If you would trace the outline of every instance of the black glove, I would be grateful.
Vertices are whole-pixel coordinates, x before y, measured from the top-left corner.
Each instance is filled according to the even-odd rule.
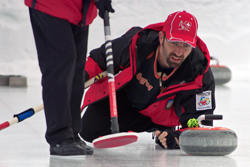
[[[103,20],[105,11],[106,10],[109,12],[113,13],[116,11],[112,8],[111,1],[112,0],[94,0],[94,2],[99,11],[99,15]]]
[[[166,139],[167,148],[170,149],[178,149],[179,147],[176,142],[175,138],[176,136],[178,140],[181,132],[177,131],[173,131],[172,129],[167,129],[165,130],[168,134],[166,137],[167,141]],[[165,148],[162,144],[158,138],[158,136],[156,136],[155,140],[155,144],[156,143],[162,147],[163,148]],[[162,130],[161,134],[163,132]]]

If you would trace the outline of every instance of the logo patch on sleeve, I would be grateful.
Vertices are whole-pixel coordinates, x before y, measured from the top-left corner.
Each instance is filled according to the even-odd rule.
[[[211,95],[211,91],[205,91],[200,94],[196,94],[196,109],[197,111],[202,110],[212,109],[212,102]]]

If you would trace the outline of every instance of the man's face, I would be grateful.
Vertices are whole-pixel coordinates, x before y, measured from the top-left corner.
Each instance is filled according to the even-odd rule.
[[[158,60],[162,68],[175,68],[181,65],[184,60],[185,60],[192,50],[192,46],[191,46],[188,44],[181,42],[172,42],[168,41],[163,32],[159,32],[160,49],[160,54],[159,52]]]

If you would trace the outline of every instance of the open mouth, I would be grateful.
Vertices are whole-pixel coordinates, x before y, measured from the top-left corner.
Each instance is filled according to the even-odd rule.
[[[171,60],[174,62],[179,63],[181,60],[182,59],[174,56],[171,56]]]

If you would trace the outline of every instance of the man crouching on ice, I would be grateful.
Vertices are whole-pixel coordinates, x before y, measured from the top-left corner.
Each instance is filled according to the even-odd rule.
[[[215,107],[215,97],[214,99],[215,84],[213,75],[209,66],[210,60],[210,56],[207,48],[205,44],[197,35],[198,24],[196,18],[191,14],[185,11],[179,11],[169,15],[165,22],[150,25],[144,28],[137,27],[133,27],[122,36],[112,41],[114,60],[115,73],[117,74],[115,78],[116,85],[118,118],[120,132],[134,131],[135,132],[150,132],[155,131],[156,141],[161,147],[171,149],[178,148],[178,139],[181,132],[187,128],[187,121],[192,118],[197,118],[203,114],[213,114]],[[82,109],[88,106],[82,118],[82,128],[81,137],[86,141],[91,142],[100,136],[111,134],[110,111],[108,93],[108,83],[106,78],[92,85],[86,93]],[[85,81],[104,71],[107,70],[106,63],[105,47],[103,44],[100,48],[92,50],[86,64]],[[212,125],[212,122],[206,122],[205,125]],[[177,126],[182,128],[176,130]]]

